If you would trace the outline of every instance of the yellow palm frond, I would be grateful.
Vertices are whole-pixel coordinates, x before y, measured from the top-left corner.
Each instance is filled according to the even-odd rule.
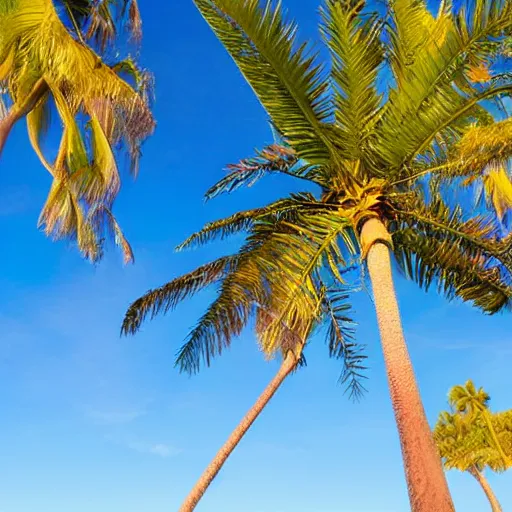
[[[18,0],[3,3],[0,9],[0,66],[1,76],[12,104],[9,114],[9,125],[4,130],[2,146],[7,132],[17,120],[26,116],[30,141],[41,162],[56,180],[41,216],[46,232],[57,238],[67,237],[76,238],[81,249],[86,247],[91,237],[84,232],[94,226],[88,221],[89,211],[110,212],[112,204],[120,188],[120,179],[116,159],[119,147],[125,149],[129,156],[133,172],[137,173],[141,142],[154,130],[154,121],[146,100],[89,48],[75,39],[59,18],[51,0]],[[50,96],[54,101],[63,127],[61,144],[57,159],[52,163],[45,157],[41,142],[44,135]],[[124,5],[136,10],[131,13],[133,23],[139,27],[137,3],[132,0]],[[80,211],[85,219],[80,221]],[[88,255],[94,253],[86,249]]]

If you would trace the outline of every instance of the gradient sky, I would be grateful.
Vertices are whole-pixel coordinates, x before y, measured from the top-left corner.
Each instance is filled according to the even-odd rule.
[[[135,183],[127,176],[116,210],[119,220],[133,245],[137,260],[134,266],[122,267],[120,254],[112,249],[97,268],[83,261],[70,244],[50,242],[35,226],[51,181],[28,146],[24,125],[17,126],[0,163],[0,440],[0,512],[174,512],[200,473],[274,373],[278,362],[265,362],[248,332],[213,367],[191,379],[173,370],[173,355],[210,298],[208,292],[182,306],[176,313],[148,324],[135,338],[119,339],[119,326],[127,305],[142,293],[225,251],[225,246],[173,255],[173,247],[205,222],[240,209],[259,205],[297,186],[286,179],[270,178],[245,191],[204,204],[201,194],[221,176],[225,165],[247,155],[272,138],[264,113],[233,64],[189,1],[140,1],[146,31],[141,61],[155,72],[157,133],[146,145],[139,179]],[[307,350],[308,366],[289,379],[237,449],[196,510],[206,512],[407,512],[408,504],[397,435],[387,389],[375,318],[369,296],[364,292],[354,297],[361,341],[369,346],[368,396],[359,404],[350,403],[338,383],[339,363],[328,360],[324,340],[316,338]],[[445,406],[448,388],[471,378],[490,393],[494,411],[512,406],[510,316],[485,317],[464,304],[448,304],[434,292],[426,294],[398,277],[397,285],[407,338],[431,425]],[[483,493],[471,476],[450,471],[448,479],[458,511],[469,512],[490,510]],[[286,0],[286,4],[302,23],[304,35],[316,38],[317,0]],[[512,508],[512,474],[489,477],[505,511]]]

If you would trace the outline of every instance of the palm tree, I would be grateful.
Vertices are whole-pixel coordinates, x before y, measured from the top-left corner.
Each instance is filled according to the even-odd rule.
[[[120,186],[116,152],[124,148],[130,157],[132,170],[137,171],[141,142],[153,131],[154,123],[143,88],[145,75],[131,61],[119,62],[109,66],[84,41],[84,37],[99,39],[100,47],[113,42],[115,29],[109,20],[111,4],[123,2],[91,2],[84,0],[68,0],[64,2],[72,28],[68,29],[59,16],[52,0],[1,0],[0,5],[0,82],[5,100],[9,105],[0,121],[0,153],[15,123],[26,117],[30,141],[42,164],[53,178],[53,183],[39,220],[46,234],[58,238],[75,238],[82,254],[94,261],[102,257],[101,244],[105,231],[112,232],[124,251],[125,261],[132,260],[132,252],[111,211]],[[47,159],[42,148],[42,140],[47,131],[49,114],[54,103],[63,127],[60,145],[56,159],[52,163]],[[134,13],[130,22],[138,34],[140,26]],[[135,88],[119,76],[135,78]],[[126,6],[133,12],[132,3],[125,1]],[[102,24],[99,20],[101,16],[108,21]]]
[[[509,456],[505,454],[493,425],[492,420],[492,414],[489,409],[488,404],[490,397],[482,388],[477,389],[472,381],[468,380],[464,386],[454,386],[450,391],[448,400],[453,410],[461,414],[464,414],[470,417],[478,417],[483,419],[487,428],[487,431],[491,438],[495,448],[502,459],[503,465],[512,466],[512,460]]]
[[[347,313],[351,306],[347,303],[349,288],[337,282],[328,287],[326,279],[316,275],[315,279],[320,292],[315,298],[315,302],[300,294],[294,300],[295,316],[292,330],[283,316],[283,302],[279,298],[279,292],[284,292],[274,287],[264,306],[256,302],[250,296],[246,296],[246,304],[256,318],[256,335],[262,349],[269,357],[274,354],[268,350],[270,327],[283,361],[278,371],[257,400],[234,430],[207,467],[181,505],[180,512],[189,512],[193,510],[229,457],[287,377],[297,369],[305,364],[304,349],[318,328],[325,326],[330,356],[344,360],[344,366],[340,381],[346,384],[352,398],[358,399],[365,390],[362,384],[365,356],[353,337],[353,321]],[[184,299],[213,284],[224,286],[223,282],[229,267],[237,266],[237,257],[226,257],[205,265],[158,288],[150,291],[131,305],[126,315],[122,329],[124,334],[134,333],[148,314],[153,317],[159,312],[172,310]],[[199,371],[194,337],[197,333],[192,332],[189,339],[179,352],[177,364],[183,371]],[[212,347],[205,347],[201,354],[209,364]],[[247,288],[241,283],[243,292]],[[213,341],[205,339],[206,343]]]
[[[434,438],[446,469],[455,469],[468,472],[479,482],[491,505],[493,512],[501,512],[502,509],[484,474],[486,468],[499,472],[503,471],[512,466],[509,462],[505,462],[502,455],[493,442],[489,442],[489,434],[487,421],[483,421],[482,415],[472,415],[464,414],[453,412],[442,412],[434,430]],[[512,453],[512,410],[500,413],[491,414],[491,422],[494,430],[502,445],[506,447],[508,453]]]
[[[263,7],[258,0],[194,0],[197,7],[237,65],[269,115],[278,141],[254,156],[229,167],[229,174],[208,192],[208,198],[247,185],[270,173],[286,173],[316,186],[316,193],[306,192],[208,224],[185,243],[185,247],[243,231],[249,235],[234,262],[216,261],[195,277],[196,288],[222,278],[218,296],[194,329],[177,360],[182,370],[195,372],[203,357],[207,364],[239,333],[250,317],[253,303],[279,302],[279,317],[267,325],[263,347],[268,355],[280,348],[276,329],[283,321],[293,330],[299,308],[297,296],[313,303],[320,292],[315,276],[329,274],[335,279],[349,259],[357,256],[371,281],[393,408],[399,433],[412,512],[453,511],[453,503],[425,414],[404,337],[393,281],[391,252],[405,275],[427,290],[434,282],[449,299],[460,298],[491,314],[510,306],[512,293],[511,256],[512,237],[506,227],[506,215],[512,204],[507,193],[510,182],[507,172],[512,147],[502,134],[512,126],[512,119],[496,120],[488,109],[512,91],[511,75],[499,72],[505,41],[512,34],[512,2],[508,0],[467,0],[456,7],[444,1],[435,17],[422,1],[396,0],[388,2],[384,13],[374,11],[362,1],[324,0],[321,12],[321,34],[330,60],[324,66],[308,44],[299,41],[297,24],[286,19],[281,6],[268,1]],[[502,207],[499,211],[480,203],[477,209],[462,190],[476,189],[485,184],[485,199]],[[162,308],[145,310],[143,305],[131,310],[124,325],[128,331],[137,330],[146,313]]]

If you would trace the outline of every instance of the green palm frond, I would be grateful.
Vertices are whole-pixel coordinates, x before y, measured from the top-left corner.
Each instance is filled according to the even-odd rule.
[[[366,391],[362,381],[368,377],[364,373],[367,369],[364,362],[367,358],[364,351],[365,347],[359,344],[355,339],[355,323],[350,314],[351,306],[348,301],[350,296],[346,289],[340,288],[333,288],[324,295],[323,306],[325,318],[324,323],[327,329],[327,340],[330,357],[343,360],[343,367],[340,379],[341,384],[345,386],[350,398],[358,401]]]
[[[505,308],[510,308],[512,303],[512,289],[509,279],[503,275],[501,268],[497,265],[490,265],[478,259],[473,259],[457,248],[453,248],[449,241],[442,241],[435,238],[428,239],[421,234],[412,229],[408,228],[395,233],[393,239],[397,261],[407,277],[417,282],[419,286],[428,290],[433,281],[438,284],[438,291],[442,293],[450,300],[458,297],[473,304],[487,313],[493,314]]]
[[[316,57],[306,44],[299,44],[297,36],[297,25],[293,22],[286,21],[281,6],[268,1],[261,8],[259,0],[193,0],[205,19],[236,63],[287,142],[295,149],[297,156],[313,165],[327,162],[331,156],[332,144],[323,126],[331,117],[330,105],[325,96],[326,87],[321,67],[315,64]]]
[[[239,212],[229,217],[206,224],[201,230],[193,234],[178,246],[177,250],[181,251],[186,248],[198,245],[204,245],[218,238],[223,239],[234,234],[244,231],[248,231],[255,223],[259,221],[283,219],[287,218],[292,219],[302,212],[312,212],[316,210],[328,210],[329,206],[319,202],[310,194],[305,193],[292,195],[289,199],[279,200],[265,207]]]
[[[201,266],[191,272],[173,280],[159,288],[150,291],[130,305],[123,322],[122,329],[122,334],[133,334],[138,331],[147,317],[153,318],[160,313],[165,314],[176,307],[182,301],[205,288],[218,282],[236,267],[237,256],[227,256]]]
[[[363,159],[367,156],[366,140],[379,117],[381,97],[377,91],[376,82],[379,68],[384,59],[384,49],[380,39],[383,24],[377,15],[371,15],[364,21],[358,14],[364,5],[364,0],[357,2],[343,2],[336,0],[329,0],[321,11],[323,22],[320,28],[324,39],[330,50],[333,65],[331,73],[334,88],[333,92],[336,124],[342,129],[340,135],[343,143],[340,147],[343,157],[350,160]]]
[[[398,88],[391,91],[389,99],[390,108],[386,111],[380,131],[378,151],[385,158],[387,165],[400,169],[402,165],[411,161],[426,149],[437,134],[462,117],[467,116],[478,102],[511,92],[509,85],[491,85],[480,90],[472,89],[470,94],[462,95],[454,89],[453,82],[458,79],[469,63],[492,53],[493,38],[499,38],[503,33],[512,29],[512,8],[509,2],[494,2],[490,0],[478,0],[481,17],[468,20],[465,12],[461,12],[445,31],[442,37],[438,35],[432,43],[424,45],[416,56],[408,71],[408,77]],[[400,129],[401,126],[407,126],[407,130]]]

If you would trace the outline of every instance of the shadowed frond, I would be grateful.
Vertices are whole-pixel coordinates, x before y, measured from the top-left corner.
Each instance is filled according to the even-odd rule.
[[[278,144],[273,144],[257,152],[255,157],[246,158],[235,164],[230,164],[227,168],[228,174],[207,191],[205,195],[207,199],[211,199],[222,193],[229,193],[243,186],[250,187],[257,181],[266,175],[272,173],[281,173],[297,177],[301,177],[300,172],[297,172],[295,168],[299,161],[293,149],[287,146]]]
[[[326,210],[330,207],[315,200],[315,198],[309,194],[296,194],[287,199],[280,200],[265,207],[240,212],[224,219],[223,219],[206,224],[199,232],[193,234],[181,244],[177,248],[178,251],[197,245],[204,245],[218,238],[223,239],[227,237],[240,232],[249,230],[257,221],[273,220],[289,218],[293,218],[303,212],[312,212],[315,210]]]
[[[345,385],[351,399],[359,400],[367,390],[361,382],[368,377],[363,374],[367,368],[363,362],[368,358],[364,353],[364,347],[355,341],[355,323],[350,315],[351,306],[348,301],[349,295],[346,290],[333,288],[323,297],[323,309],[325,317],[324,324],[327,328],[327,339],[330,357],[342,359],[343,363],[343,369],[340,378],[341,385]]]

